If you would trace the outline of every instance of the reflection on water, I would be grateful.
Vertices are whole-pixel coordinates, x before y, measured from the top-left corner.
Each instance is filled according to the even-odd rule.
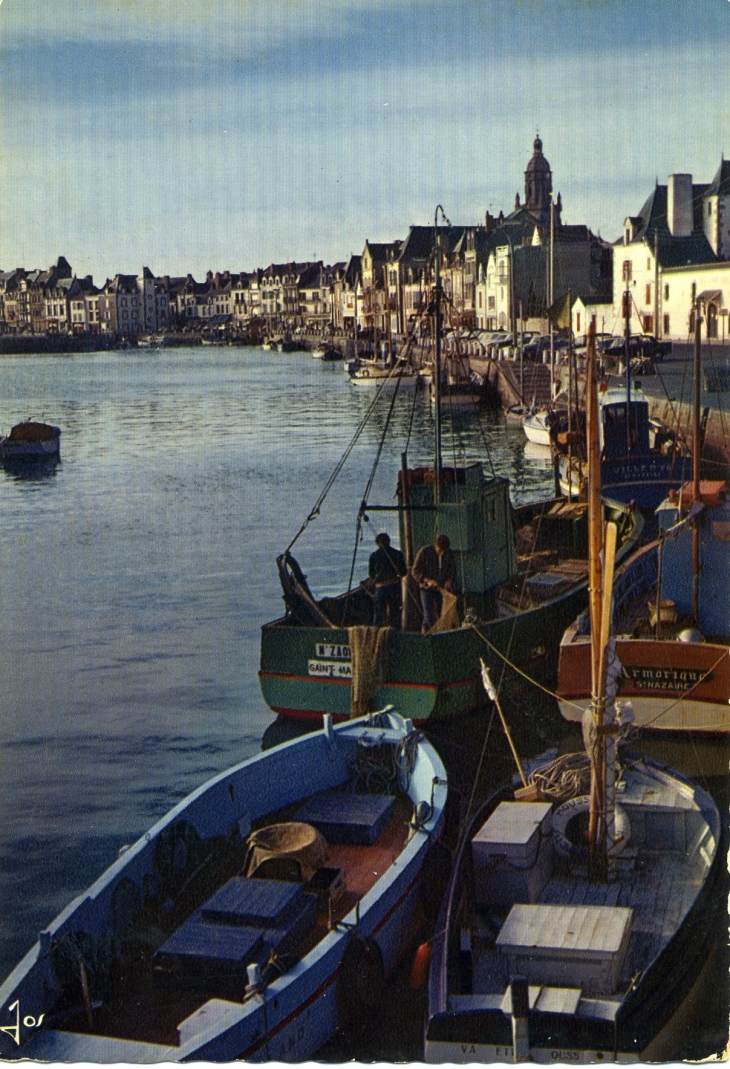
[[[2,461],[2,468],[5,474],[12,479],[26,481],[39,481],[55,475],[60,460],[58,456],[29,459],[5,458]]]

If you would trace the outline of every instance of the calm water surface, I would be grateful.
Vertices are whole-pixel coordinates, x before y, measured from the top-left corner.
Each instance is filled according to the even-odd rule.
[[[309,512],[375,394],[349,384],[339,365],[325,365],[304,354],[275,354],[253,349],[196,348],[144,352],[0,358],[0,431],[29,416],[62,426],[61,461],[53,474],[23,479],[0,470],[0,672],[2,703],[0,730],[0,973],[4,977],[59,910],[112,862],[122,844],[132,842],[182,797],[211,775],[256,752],[271,716],[262,702],[257,679],[260,624],[280,613],[282,603],[275,562]],[[327,501],[294,550],[316,594],[333,593],[346,586],[354,549],[355,518],[388,415],[389,399],[383,398]],[[521,431],[506,431],[501,415],[466,413],[444,432],[444,464],[481,458],[512,480],[515,501],[550,494],[551,473],[543,455],[526,455]],[[410,463],[431,461],[432,418],[423,393],[414,402],[399,398],[369,500],[392,503],[399,457],[407,442]],[[363,578],[376,531],[373,526],[359,548],[354,578]],[[372,522],[396,535],[395,519],[380,512]]]

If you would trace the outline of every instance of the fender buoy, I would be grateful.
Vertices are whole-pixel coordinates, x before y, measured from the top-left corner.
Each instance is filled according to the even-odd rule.
[[[587,830],[590,807],[590,798],[586,794],[569,800],[553,812],[552,821],[554,848],[559,856],[575,861],[584,860],[588,854],[588,844],[581,841],[583,832]],[[630,821],[625,811],[620,805],[615,804],[615,822],[616,838],[612,856],[616,856],[627,846],[630,836]],[[568,828],[572,821],[576,821],[570,833]]]
[[[427,978],[431,959],[432,951],[430,942],[419,945],[416,951],[409,979],[409,987],[414,990],[422,988]]]

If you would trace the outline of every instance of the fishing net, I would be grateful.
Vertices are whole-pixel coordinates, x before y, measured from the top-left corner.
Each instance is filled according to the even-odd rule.
[[[441,611],[439,617],[429,631],[429,633],[434,633],[458,629],[461,625],[458,607],[458,596],[445,589],[441,589],[442,601]]]
[[[390,629],[371,626],[358,626],[348,628],[349,642],[352,659],[352,682],[351,717],[363,716],[370,711],[373,698],[375,680],[382,677],[389,648]]]

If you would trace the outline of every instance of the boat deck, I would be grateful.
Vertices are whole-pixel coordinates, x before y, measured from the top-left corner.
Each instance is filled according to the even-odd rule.
[[[83,1006],[64,1016],[55,1026],[64,1031],[175,1047],[179,1045],[177,1026],[211,998],[224,998],[243,1002],[245,979],[231,981],[230,970],[222,969],[219,978],[191,981],[183,975],[167,975],[154,968],[152,960],[154,954],[171,934],[151,924],[138,933],[133,946],[129,947],[124,961],[118,960],[109,979],[110,995],[103,1004],[91,1006],[91,1018]],[[402,850],[407,841],[412,805],[407,795],[397,795],[392,815],[372,844],[360,845],[328,843],[327,867],[343,870],[346,890],[330,908],[318,908],[315,926],[302,940],[296,951],[296,958],[303,958],[327,935],[330,925],[340,922],[372,888]],[[264,825],[274,824],[292,817],[288,810],[268,817]],[[190,912],[195,913],[203,903],[202,897]]]
[[[661,783],[647,793],[629,776],[627,787],[618,800],[631,819],[631,840],[613,865],[609,882],[588,881],[585,864],[554,857],[550,876],[535,899],[539,905],[616,907],[632,909],[631,932],[616,991],[599,1001],[605,1002],[607,1011],[614,1012],[634,976],[646,968],[669,942],[695,901],[717,846],[711,830],[690,798]],[[472,994],[503,997],[510,979],[507,958],[494,943],[511,906],[475,907],[470,931]]]

